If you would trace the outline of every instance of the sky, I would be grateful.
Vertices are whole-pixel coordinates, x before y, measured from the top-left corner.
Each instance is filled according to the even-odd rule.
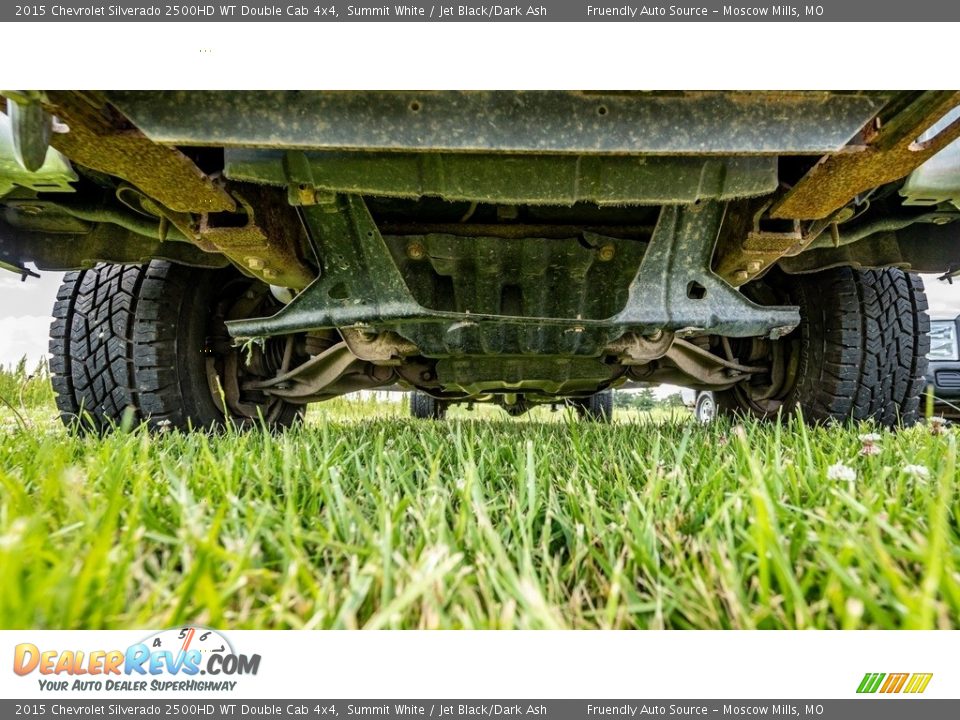
[[[42,359],[47,351],[48,335],[52,309],[63,273],[42,273],[40,278],[29,278],[23,283],[17,275],[0,269],[0,365],[9,366],[18,362],[21,357],[26,356],[29,364],[33,366]]]
[[[42,273],[40,278],[29,278],[24,283],[14,274],[0,270],[0,365],[9,366],[18,362],[21,357],[26,356],[30,365],[35,365],[47,352],[48,332],[51,319],[50,315],[63,273]],[[960,314],[960,279],[953,285],[938,281],[935,275],[923,275],[933,318],[949,318]]]

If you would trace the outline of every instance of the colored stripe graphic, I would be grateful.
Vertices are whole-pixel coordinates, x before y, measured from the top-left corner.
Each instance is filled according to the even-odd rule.
[[[888,676],[886,681],[880,689],[880,693],[899,693],[909,676],[909,673],[891,673]]]
[[[932,679],[933,673],[866,673],[857,689],[857,694],[872,694],[878,692],[882,694],[919,694],[924,692]]]
[[[857,690],[857,693],[875,693],[879,687],[881,682],[886,675],[883,673],[866,673]]]
[[[914,673],[903,692],[916,694],[923,693],[932,678],[933,674],[931,673]]]

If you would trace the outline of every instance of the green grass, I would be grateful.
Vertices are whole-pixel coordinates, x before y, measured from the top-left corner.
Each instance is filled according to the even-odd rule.
[[[151,436],[139,430],[98,438],[72,436],[58,426],[44,379],[0,374],[1,394],[20,412],[0,411],[0,628],[158,628],[191,621],[226,628],[950,628],[960,619],[960,533],[958,529],[957,430],[934,435],[926,425],[880,436],[880,455],[863,456],[859,436],[871,428],[820,428],[755,424],[699,426],[685,416],[635,417],[611,427],[579,423],[559,412],[516,421],[486,411],[479,419],[459,411],[447,422],[413,422],[403,417],[404,405],[338,401],[312,412],[304,427],[279,435],[262,432]],[[829,480],[827,468],[840,460],[856,470],[856,480]],[[908,464],[929,468],[928,479],[907,473]]]

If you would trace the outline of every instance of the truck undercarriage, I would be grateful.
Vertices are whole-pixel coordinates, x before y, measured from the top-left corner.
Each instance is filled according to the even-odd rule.
[[[928,340],[923,290],[914,272],[960,273],[960,248],[953,223],[960,217],[960,164],[953,144],[960,134],[960,92],[924,92],[40,92],[10,92],[0,128],[0,267],[27,275],[29,266],[69,271],[54,313],[52,365],[63,418],[103,428],[128,411],[152,424],[210,425],[229,417],[287,423],[303,405],[360,389],[398,385],[427,394],[430,414],[454,401],[494,401],[517,413],[539,402],[573,401],[584,407],[600,392],[632,382],[667,382],[716,391],[719,407],[762,415],[801,411],[810,419],[874,419],[885,424],[915,420]]]

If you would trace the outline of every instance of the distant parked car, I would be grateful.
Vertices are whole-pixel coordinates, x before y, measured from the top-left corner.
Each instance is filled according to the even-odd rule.
[[[703,423],[708,423],[713,421],[716,416],[716,405],[714,393],[710,391],[700,391],[697,394],[693,410],[697,420]]]
[[[960,315],[952,319],[940,319],[932,320],[930,334],[931,346],[928,356],[929,364],[926,376],[928,385],[932,387],[935,399],[935,412],[947,416],[960,417],[960,345],[957,340],[960,335]]]
[[[696,390],[685,388],[681,392],[684,403],[694,414],[698,421],[702,423],[708,423],[713,421],[717,415],[717,410],[716,399],[714,393],[710,391]]]

